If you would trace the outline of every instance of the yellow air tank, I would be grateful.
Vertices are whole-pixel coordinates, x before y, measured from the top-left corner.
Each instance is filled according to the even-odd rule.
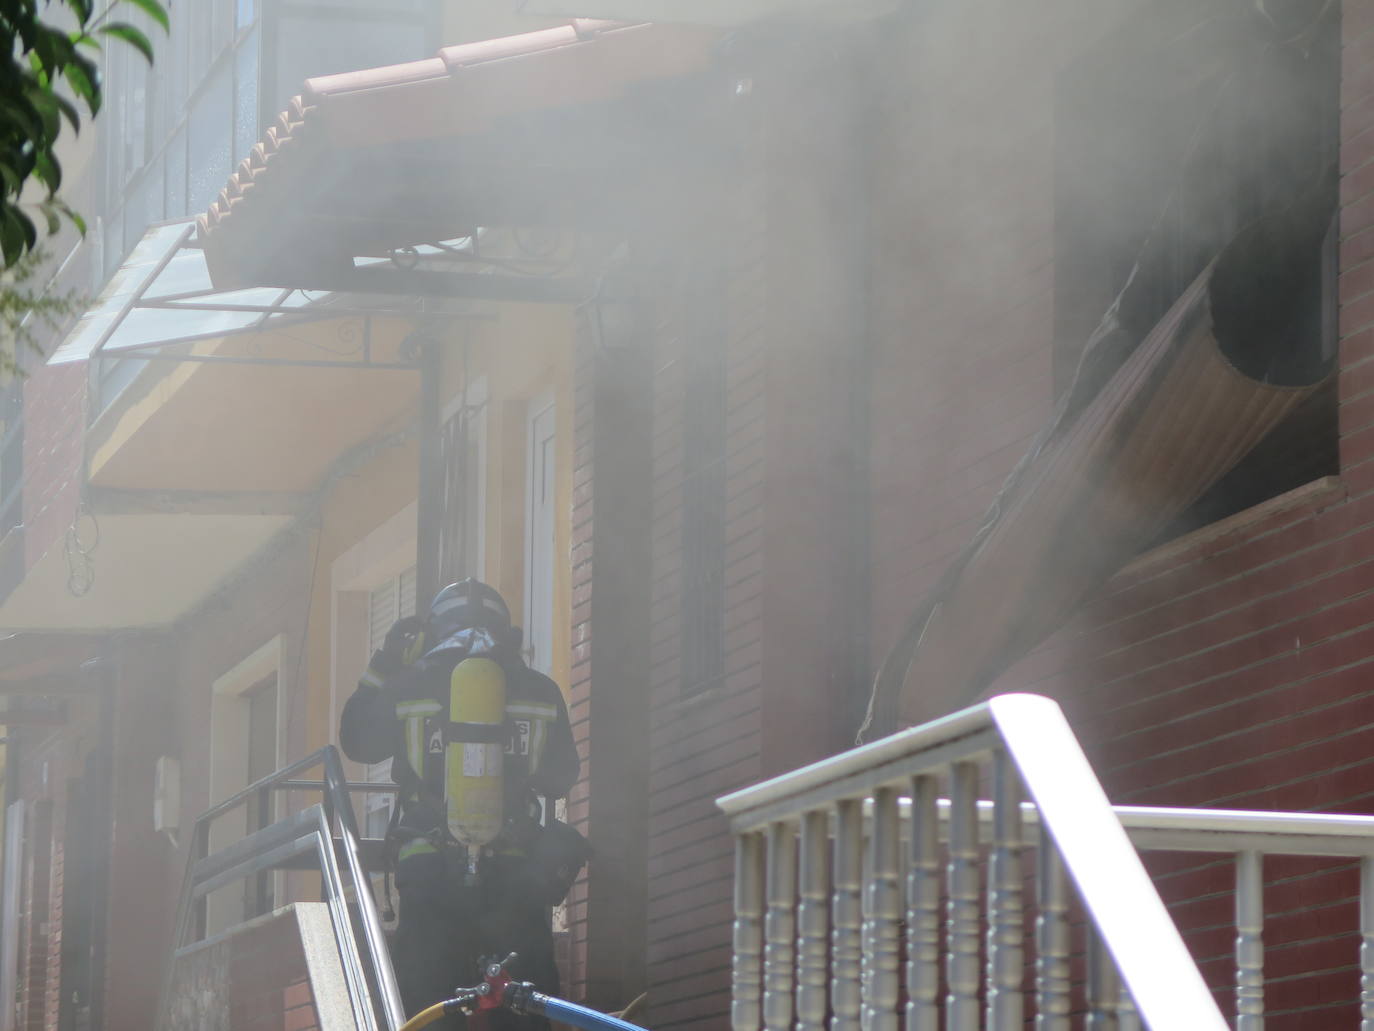
[[[499,663],[484,657],[469,657],[458,663],[452,672],[449,715],[450,722],[445,755],[445,778],[448,829],[455,839],[467,848],[474,861],[478,850],[495,840],[503,828],[503,775],[505,732],[505,675]]]

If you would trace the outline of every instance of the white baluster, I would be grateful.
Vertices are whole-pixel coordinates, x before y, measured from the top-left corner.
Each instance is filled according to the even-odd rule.
[[[796,999],[797,1031],[823,1031],[828,1008],[830,868],[829,823],[827,811],[813,810],[804,814],[802,820],[800,870],[800,903],[798,909],[798,970]]]
[[[1128,988],[1123,983],[1119,991],[1116,1007],[1117,1025],[1118,1031],[1142,1031],[1142,1023],[1136,1006]]]
[[[861,897],[863,820],[861,800],[844,800],[837,803],[834,849],[832,919],[831,979],[832,1031],[856,1031],[860,1027],[861,1001],[860,979],[862,950],[861,945],[862,905]]]
[[[863,962],[863,1026],[866,1031],[896,1031],[898,1020],[900,946],[899,942],[902,898],[899,876],[899,853],[900,821],[897,789],[880,787],[874,794],[872,842],[872,871],[867,881],[864,894]]]
[[[1136,1005],[1122,979],[1117,965],[1094,927],[1090,925],[1087,932],[1088,942],[1087,999],[1088,1011],[1085,1023],[1086,1031],[1141,1031],[1142,1024]]]
[[[1024,1002],[1022,992],[1024,953],[1023,930],[1024,911],[1020,859],[1023,846],[1019,776],[1007,755],[999,751],[994,760],[994,786],[993,837],[989,861],[987,953],[987,1028],[991,1031],[1019,1031],[1023,1023]]]
[[[766,1031],[790,1031],[793,1015],[794,971],[796,927],[797,845],[795,832],[790,825],[781,822],[770,825],[767,835],[767,908],[765,918],[764,983],[763,1015]]]
[[[1360,949],[1361,986],[1361,1031],[1374,1031],[1374,859],[1366,857],[1361,860],[1360,873],[1360,918],[1362,939]]]
[[[762,919],[764,895],[763,841],[758,833],[744,833],[736,839],[736,848],[733,943],[733,976],[732,1027],[737,1031],[757,1031],[761,1024],[763,933]]]
[[[1036,976],[1037,1006],[1036,1031],[1070,1031],[1070,929],[1068,921],[1069,895],[1062,859],[1048,831],[1041,826],[1037,861]]]
[[[1119,975],[1113,959],[1106,949],[1096,929],[1090,926],[1088,930],[1087,1013],[1085,1025],[1086,1031],[1117,1031],[1116,1018],[1120,987]]]
[[[950,816],[948,849],[947,952],[946,980],[947,984],[946,1015],[949,1031],[977,1031],[980,1021],[978,993],[980,984],[979,953],[979,893],[977,797],[978,771],[975,764],[963,762],[952,765],[950,779]]]
[[[917,776],[912,783],[910,864],[907,887],[908,904],[907,1025],[909,1031],[922,1031],[938,1027],[940,882],[937,798],[939,781],[934,776]]]
[[[1263,873],[1261,853],[1251,850],[1239,853],[1236,858],[1235,915],[1237,934],[1235,945],[1236,967],[1236,1000],[1237,1014],[1236,1031],[1263,1031],[1264,1017]]]

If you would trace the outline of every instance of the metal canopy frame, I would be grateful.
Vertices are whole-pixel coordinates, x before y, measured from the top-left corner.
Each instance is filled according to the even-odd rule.
[[[371,349],[374,317],[482,317],[466,311],[438,312],[418,299],[412,305],[361,304],[335,291],[325,291],[317,298],[305,286],[257,287],[226,291],[213,287],[193,220],[153,225],[48,362],[52,365],[84,360],[120,358],[210,364],[306,367],[386,371],[419,371],[418,360],[378,360]],[[167,353],[175,346],[339,319],[362,320],[359,358],[286,358],[266,356]]]

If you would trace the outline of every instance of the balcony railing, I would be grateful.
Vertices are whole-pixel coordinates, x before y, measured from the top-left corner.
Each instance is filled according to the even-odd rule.
[[[1111,807],[1058,706],[1034,695],[1009,695],[722,798],[737,837],[732,1024],[737,1029],[894,1029],[898,1027],[1011,1030],[1033,1015],[1040,1031],[1090,1028],[1218,1031],[1228,1026],[1137,851],[1221,854],[1235,875],[1204,870],[1209,893],[1230,893],[1234,934],[1232,967],[1223,980],[1233,988],[1236,1031],[1261,1031],[1264,1025],[1264,856],[1306,856],[1356,859],[1360,872],[1360,1027],[1374,1031],[1374,817]],[[1023,863],[1034,858],[1033,889],[1024,889]],[[1022,933],[1030,915],[1035,933]]]

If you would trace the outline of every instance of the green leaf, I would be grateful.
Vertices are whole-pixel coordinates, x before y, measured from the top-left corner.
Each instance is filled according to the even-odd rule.
[[[19,221],[21,229],[23,233],[26,249],[31,248],[36,245],[38,239],[37,230],[31,218],[21,210],[15,209],[15,213]]]
[[[47,186],[50,194],[55,194],[61,188],[62,172],[60,164],[55,155],[50,152],[40,152],[37,156],[35,164],[35,174],[43,184]]]
[[[30,68],[36,77],[39,85],[45,88],[49,86],[50,82],[48,74],[38,54],[34,52],[29,52],[29,62]]]
[[[6,193],[11,193],[17,196],[20,192],[22,188],[22,181],[18,174],[8,163],[0,162],[0,179],[2,179],[5,187]]]
[[[98,52],[103,50],[99,40],[85,31],[72,33],[71,37],[72,41],[75,46],[83,46]]]
[[[161,26],[164,32],[170,32],[169,16],[162,3],[157,0],[125,0],[141,10]]]
[[[63,70],[63,75],[78,96],[85,101],[93,117],[99,112],[101,99],[99,89],[90,71],[95,66],[82,57],[66,65]]]
[[[54,94],[55,101],[62,115],[66,118],[74,132],[78,131],[80,127],[80,116],[78,111],[74,105],[64,97],[58,94]]]
[[[60,130],[60,118],[59,109],[51,92],[41,88],[37,88],[26,91],[31,104],[38,113],[42,119],[43,139],[50,142],[56,138]]]
[[[26,248],[32,245],[31,241],[36,241],[36,233],[28,216],[12,205],[5,205],[0,211],[0,251],[7,266],[12,265],[21,258]]]
[[[0,92],[0,115],[19,127],[25,139],[32,140],[42,135],[42,118],[33,109],[27,98],[22,96],[6,96]]]
[[[59,212],[51,205],[45,204],[40,207],[46,219],[47,230],[49,235],[55,235],[61,230],[61,222]]]
[[[100,27],[98,31],[102,34],[120,39],[139,50],[149,64],[153,63],[153,49],[151,43],[143,32],[133,25],[122,22],[117,22]]]

